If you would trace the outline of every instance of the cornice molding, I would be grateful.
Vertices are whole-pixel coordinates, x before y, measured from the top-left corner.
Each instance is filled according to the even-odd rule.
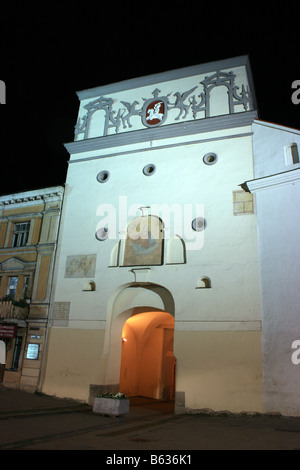
[[[243,189],[249,192],[255,192],[267,189],[271,187],[287,184],[290,184],[296,181],[300,181],[300,168],[295,169],[285,172],[267,176],[260,178],[248,181],[240,185]]]
[[[5,206],[13,205],[15,206],[20,205],[24,205],[28,206],[42,204],[57,199],[61,200],[63,196],[64,191],[64,187],[54,187],[52,188],[47,188],[42,190],[38,190],[28,191],[20,193],[16,193],[9,195],[0,196],[0,205],[2,205],[2,208],[8,208]]]

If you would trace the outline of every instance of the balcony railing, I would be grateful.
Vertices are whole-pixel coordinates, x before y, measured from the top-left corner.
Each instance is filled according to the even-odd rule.
[[[29,307],[25,305],[21,307],[22,306],[15,305],[14,306],[13,301],[0,301],[0,320],[3,319],[25,319],[28,317],[29,311]]]

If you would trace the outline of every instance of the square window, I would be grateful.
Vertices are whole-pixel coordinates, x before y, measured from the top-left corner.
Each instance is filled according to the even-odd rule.
[[[18,277],[17,276],[13,276],[8,278],[7,295],[11,297],[13,300],[15,297],[17,287],[18,279]]]
[[[13,237],[12,246],[15,247],[25,246],[27,242],[29,234],[30,225],[30,221],[25,223],[19,223],[14,225]]]

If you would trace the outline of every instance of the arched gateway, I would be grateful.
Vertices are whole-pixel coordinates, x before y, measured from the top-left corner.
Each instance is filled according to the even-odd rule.
[[[174,301],[170,292],[165,288],[157,284],[143,282],[139,283],[135,282],[121,286],[112,294],[108,306],[106,331],[103,355],[103,382],[108,390],[119,390],[130,396],[140,395],[158,399],[171,400],[174,396],[175,359],[173,352],[174,324]]]

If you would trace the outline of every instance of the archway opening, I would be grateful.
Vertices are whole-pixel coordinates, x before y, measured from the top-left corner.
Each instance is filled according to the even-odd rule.
[[[122,332],[122,349],[119,390],[123,393],[130,397],[138,396],[152,398],[157,400],[170,401],[174,401],[175,395],[175,378],[176,362],[173,351],[174,329],[174,317],[169,313],[162,311],[146,311],[132,316],[125,322]]]

